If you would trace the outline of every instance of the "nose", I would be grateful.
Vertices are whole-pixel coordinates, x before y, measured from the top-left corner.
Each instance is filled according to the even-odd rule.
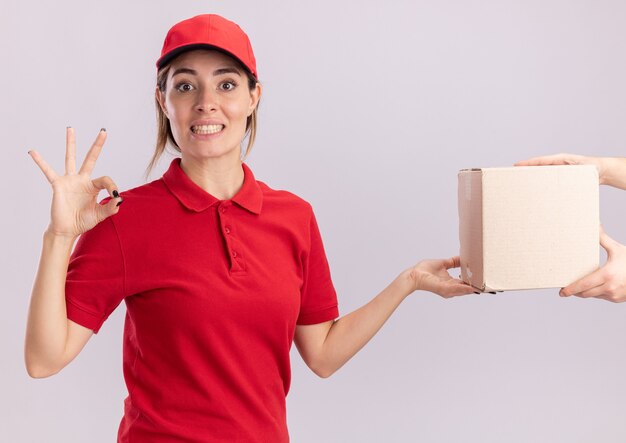
[[[218,108],[219,104],[219,97],[217,93],[209,88],[202,88],[197,96],[197,101],[195,105],[196,111],[201,112],[209,112],[214,111]]]

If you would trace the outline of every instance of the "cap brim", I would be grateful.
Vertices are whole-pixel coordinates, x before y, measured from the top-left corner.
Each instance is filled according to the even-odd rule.
[[[238,57],[231,53],[219,47],[202,43],[200,44],[192,44],[179,47],[171,51],[165,55],[160,58],[157,62],[157,69],[159,70],[169,63],[175,58],[183,53],[193,50],[200,49],[206,49],[215,50],[223,53],[233,58],[239,62],[239,63],[245,70],[256,78],[256,74],[251,71]]]

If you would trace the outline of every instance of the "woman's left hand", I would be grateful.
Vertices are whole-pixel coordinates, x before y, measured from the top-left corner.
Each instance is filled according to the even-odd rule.
[[[560,296],[565,297],[573,295],[584,298],[594,297],[613,302],[622,302],[626,301],[626,246],[619,243],[607,235],[600,226],[600,244],[607,252],[607,261],[605,265],[588,275],[564,288],[560,292]]]
[[[456,256],[448,259],[433,259],[421,261],[407,271],[413,284],[413,290],[423,290],[432,292],[446,298],[473,293],[477,291],[471,286],[466,284],[461,280],[453,278],[448,272],[449,269],[458,268],[460,265],[460,257]]]

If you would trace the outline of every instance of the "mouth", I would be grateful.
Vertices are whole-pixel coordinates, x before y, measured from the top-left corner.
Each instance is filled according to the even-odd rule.
[[[195,134],[201,135],[214,134],[218,133],[224,129],[224,125],[219,124],[217,125],[196,125],[191,127],[191,131]]]

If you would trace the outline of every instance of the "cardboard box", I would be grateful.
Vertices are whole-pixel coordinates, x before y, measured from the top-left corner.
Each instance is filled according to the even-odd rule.
[[[511,167],[462,170],[458,175],[458,190],[461,278],[481,291],[496,291],[564,287],[595,270],[599,264],[599,198],[598,173],[594,166],[585,165]]]

